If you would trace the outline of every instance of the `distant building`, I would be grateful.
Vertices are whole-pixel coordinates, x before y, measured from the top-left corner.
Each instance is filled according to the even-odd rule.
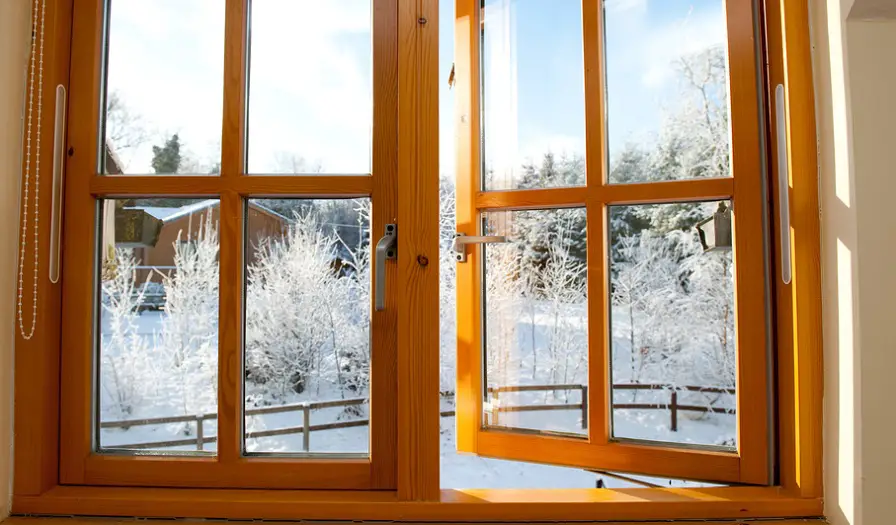
[[[203,225],[209,220],[218,228],[220,213],[220,201],[216,199],[209,199],[177,208],[142,206],[133,206],[121,208],[116,213],[139,213],[145,216],[143,220],[154,222],[158,232],[154,239],[150,237],[146,242],[131,242],[121,239],[120,235],[116,235],[116,245],[133,247],[135,257],[141,267],[153,267],[166,274],[174,268],[175,247],[176,243],[189,243],[196,240]],[[285,217],[250,200],[248,212],[247,229],[248,238],[252,241],[267,237],[286,235],[290,221]],[[149,268],[141,268],[137,276],[138,282],[144,282],[148,271],[157,274],[150,280],[158,282],[161,278],[157,272]],[[256,256],[256,250],[249,250],[245,255],[247,264],[254,263]]]
[[[150,273],[150,281],[161,282],[160,271],[168,275],[174,269],[175,243],[190,243],[197,239],[203,225],[210,219],[217,230],[220,223],[220,199],[208,199],[178,207],[165,207],[142,205],[127,205],[124,201],[108,200],[103,203],[103,246],[127,247],[132,249],[140,267],[136,276],[137,282],[144,282]],[[253,201],[249,201],[246,233],[251,244],[265,237],[285,235],[288,231],[290,219]],[[122,173],[118,159],[107,145],[106,150],[106,172],[111,175],[118,175]],[[245,254],[247,264],[254,262],[257,255],[254,249]],[[173,199],[164,199],[163,202],[171,203]],[[103,253],[107,256],[108,248]]]

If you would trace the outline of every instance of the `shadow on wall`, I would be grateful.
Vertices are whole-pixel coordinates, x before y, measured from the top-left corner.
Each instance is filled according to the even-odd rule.
[[[892,123],[896,118],[896,69],[891,56],[896,47],[896,22],[881,19],[896,19],[896,3],[892,0],[854,0],[830,0],[813,4],[813,34],[815,42],[815,73],[820,151],[820,173],[822,209],[822,261],[824,285],[825,403],[824,457],[826,514],[833,525],[884,523],[889,512],[888,476],[896,466],[896,456],[888,439],[894,424],[887,418],[861,417],[888,409],[889,376],[896,367],[896,354],[892,340],[892,298],[896,293],[896,279],[892,271],[891,244],[878,241],[896,237],[896,218],[886,212],[896,188],[891,167],[896,163],[893,148],[895,141]]]
[[[15,276],[17,250],[18,202],[21,159],[22,107],[28,44],[30,4],[27,0],[2,0],[0,4],[0,255],[0,320],[0,407],[0,521],[8,515],[11,492],[12,458],[12,364],[13,348]]]

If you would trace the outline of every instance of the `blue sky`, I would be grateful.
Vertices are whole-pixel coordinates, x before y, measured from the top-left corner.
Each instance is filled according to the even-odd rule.
[[[302,160],[309,170],[336,173],[367,173],[369,168],[372,115],[370,20],[370,0],[253,0],[252,63],[250,80],[249,167],[252,172],[272,172],[290,168],[293,160]],[[216,163],[220,149],[223,60],[223,3],[219,0],[112,0],[109,77],[109,89],[117,91],[151,136],[149,142],[122,155],[129,172],[148,172],[152,144],[161,144],[165,136],[179,132],[190,157],[201,167]],[[486,139],[496,159],[511,167],[547,151],[575,153],[584,152],[581,0],[486,0],[486,50],[490,82],[486,93],[490,122]],[[725,41],[723,0],[606,0],[609,144],[612,153],[628,141],[643,142],[658,130],[663,110],[673,104],[674,81],[670,64],[679,56]],[[440,3],[441,137],[442,173],[453,175],[453,95],[446,84],[453,57],[454,0]]]

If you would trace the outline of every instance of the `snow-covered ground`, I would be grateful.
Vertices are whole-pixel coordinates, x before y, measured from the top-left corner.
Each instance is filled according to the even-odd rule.
[[[246,320],[246,411],[365,397],[368,390],[369,348],[369,313],[358,305],[368,305],[369,267],[363,255],[356,258],[358,270],[337,276],[331,266],[336,239],[318,234],[321,225],[311,216],[296,223],[288,238],[273,241],[256,269],[250,268]],[[725,282],[730,272],[727,265],[705,279],[718,300],[709,307],[701,303],[699,274],[680,291],[681,263],[662,260],[669,268],[644,268],[637,277],[649,276],[645,293],[657,296],[657,304],[620,307],[618,296],[610,313],[613,384],[659,383],[662,390],[614,390],[614,404],[647,403],[656,407],[613,410],[614,437],[691,445],[732,446],[736,437],[736,416],[724,412],[735,405],[733,395],[688,392],[685,386],[720,387],[728,381],[733,350],[733,325]],[[205,415],[202,437],[216,436],[218,288],[216,232],[207,223],[197,248],[177,247],[177,273],[165,281],[166,301],[163,311],[143,310],[126,298],[134,297],[133,257],[121,252],[103,285],[103,313],[101,317],[100,411],[102,422]],[[583,435],[582,388],[588,385],[588,320],[584,263],[571,257],[563,233],[547,238],[547,258],[541,263],[521,262],[519,246],[490,250],[487,295],[486,365],[491,407],[501,426]],[[314,430],[307,451],[300,428],[305,425],[303,409],[248,415],[245,429],[250,433],[296,429],[284,435],[246,438],[249,453],[367,454],[369,447],[368,407],[364,405],[315,407],[310,413],[310,426],[362,423],[358,426]],[[442,418],[442,486],[449,488],[528,488],[595,487],[598,475],[575,469],[466,456],[455,453],[453,417]],[[124,449],[141,444],[179,440],[194,441],[199,437],[195,421],[100,429],[100,447]],[[455,348],[453,263],[443,265],[440,361],[442,393],[454,391]],[[678,411],[678,429],[673,432],[668,404],[675,389],[679,404],[711,408],[713,412]],[[497,408],[548,406],[553,410],[505,411]],[[157,446],[166,451],[197,451],[194,443],[176,447]],[[513,392],[508,387],[550,385],[537,391]],[[604,486],[625,486],[629,483],[604,477]],[[443,398],[442,410],[451,410],[450,395]],[[666,256],[661,251],[648,253],[655,260]],[[214,452],[214,443],[206,443],[204,452]],[[715,264],[712,259],[701,259],[698,264]]]
[[[593,488],[600,477],[606,487],[637,486],[628,482],[577,469],[477,457],[457,453],[455,449],[453,417],[443,417],[441,437],[441,481],[444,488]],[[679,411],[679,431],[670,430],[670,415],[668,410],[614,410],[614,432],[616,436],[657,441],[699,444],[712,444],[735,435],[735,416],[727,413],[707,414]],[[143,425],[122,429],[101,429],[101,442],[104,447],[115,448],[125,445],[182,439],[189,440],[196,438],[195,422],[157,425]],[[579,393],[550,396],[548,403],[570,403],[571,409],[567,411],[533,412],[502,415],[506,417],[513,415],[512,426],[527,428],[558,428],[569,432],[583,434]],[[311,432],[310,439],[311,453],[366,453],[368,449],[369,426]],[[247,449],[251,452],[279,453],[303,452],[303,438],[301,433],[287,435],[247,439]],[[249,432],[303,426],[303,416],[301,411],[247,417],[246,427]],[[338,393],[307,391],[279,399],[266,399],[264,403],[249,403],[248,409],[266,405],[277,405],[338,399]],[[365,419],[366,415],[346,414],[342,408],[326,408],[312,411],[311,424]],[[162,313],[157,311],[145,311],[139,315],[138,332],[142,337],[153,338],[158,334]],[[153,418],[180,415],[172,412],[168,404],[152,405],[140,406],[132,418]],[[643,403],[668,402],[668,391],[642,392],[636,401]],[[676,486],[696,486],[701,484],[676,480],[661,480],[637,477],[654,483]],[[203,433],[205,437],[216,436],[216,421],[211,419],[204,422]],[[624,374],[624,365],[629,362],[629,355],[617,355],[614,361],[618,362],[617,379]],[[617,393],[617,402],[633,402],[632,392]],[[196,451],[195,445],[168,447],[167,451]],[[208,452],[215,451],[215,443],[207,443],[203,449]],[[445,399],[442,410],[450,410],[453,403]],[[101,328],[107,332],[108,319],[104,316]],[[512,399],[511,404],[520,404],[524,399]],[[253,384],[246,386],[252,395]],[[117,419],[105,416],[104,421]],[[364,406],[361,414],[368,413]]]

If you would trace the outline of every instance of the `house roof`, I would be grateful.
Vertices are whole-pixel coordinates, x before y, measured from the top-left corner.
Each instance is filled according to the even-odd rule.
[[[170,222],[196,213],[206,209],[212,208],[220,204],[219,199],[209,199],[181,207],[175,208],[144,206],[135,206],[127,208],[129,209],[139,209],[153,217],[160,220],[164,223]],[[287,222],[291,222],[288,218],[268,208],[250,200],[249,204],[250,208],[266,213]]]

